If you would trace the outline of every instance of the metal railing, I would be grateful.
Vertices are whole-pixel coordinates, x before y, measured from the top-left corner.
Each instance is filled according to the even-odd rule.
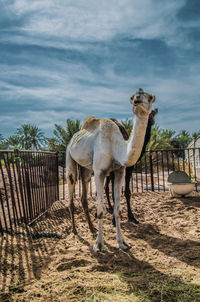
[[[200,188],[200,148],[188,148],[186,149],[170,149],[164,150],[146,151],[142,159],[136,164],[134,168],[132,177],[133,181],[132,186],[132,192],[142,192],[146,190],[150,190],[154,191],[156,190],[161,191],[161,190],[165,191],[169,189],[167,181],[168,176],[171,172],[180,170],[186,172],[190,176],[191,180],[197,181],[195,188],[197,192]]]
[[[148,190],[153,191],[165,191],[169,190],[167,180],[168,176],[171,172],[179,170],[184,171],[189,175],[192,180],[196,181],[195,191],[200,191],[200,148],[187,148],[185,149],[171,149],[150,151],[146,151],[142,158],[134,167],[131,180],[130,187],[132,193],[139,192],[143,192]],[[60,176],[63,180],[62,185],[63,183],[62,191],[60,195],[62,199],[66,199],[68,197],[67,192],[67,187],[65,181],[64,160],[63,158],[63,169],[60,169]],[[89,196],[96,196],[96,191],[95,187],[94,178],[92,177],[89,188]],[[76,186],[75,194],[76,198],[81,196],[81,185],[80,178]],[[124,185],[121,192],[124,193]],[[64,158],[64,152],[62,157]],[[111,186],[110,188],[110,194],[111,192]]]
[[[58,166],[58,154],[51,152],[21,151],[17,150],[13,151],[0,151],[0,232],[7,231],[11,231],[18,225],[22,223],[28,224],[48,209],[54,201],[59,199],[59,189]]]
[[[29,224],[46,211],[56,200],[68,198],[66,181],[65,180],[65,152],[45,152],[11,150],[7,151],[0,151],[0,232],[11,231],[17,226],[22,223]],[[164,191],[168,190],[167,178],[172,171],[181,170],[186,172],[192,179],[196,181],[196,191],[200,191],[200,148],[192,148],[188,149],[181,149],[146,151],[143,158],[134,166],[130,188],[132,192],[143,192],[147,190],[156,191]],[[93,176],[89,188],[89,192],[90,196],[96,196],[96,191]],[[76,186],[75,197],[81,196],[81,184],[79,180]]]

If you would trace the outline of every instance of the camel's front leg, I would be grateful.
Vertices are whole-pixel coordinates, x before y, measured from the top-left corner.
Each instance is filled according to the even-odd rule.
[[[126,250],[130,249],[130,247],[125,241],[121,233],[120,222],[120,214],[119,216],[120,208],[120,198],[122,182],[124,175],[124,168],[122,168],[116,171],[115,170],[115,174],[114,193],[115,199],[114,208],[114,212],[116,227],[116,237],[118,242],[119,248],[123,249],[121,250]]]
[[[125,182],[125,195],[127,204],[128,216],[128,220],[134,222],[136,224],[138,224],[139,223],[135,217],[134,216],[131,209],[130,202],[131,193],[130,188],[130,183],[133,169],[132,167],[128,167],[127,169],[126,167]]]
[[[100,251],[105,251],[104,243],[103,238],[103,216],[105,211],[104,204],[104,181],[105,177],[104,173],[100,172],[94,172],[95,180],[96,184],[97,196],[98,201],[97,208],[98,229],[98,233],[97,235],[96,242],[93,247],[93,249],[95,252]]]

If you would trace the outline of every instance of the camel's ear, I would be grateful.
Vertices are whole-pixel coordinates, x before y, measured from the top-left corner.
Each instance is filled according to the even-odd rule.
[[[133,101],[135,95],[133,94],[130,98],[130,102],[132,105]]]

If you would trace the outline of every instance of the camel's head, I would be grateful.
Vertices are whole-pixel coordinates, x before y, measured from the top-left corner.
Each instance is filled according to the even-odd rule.
[[[154,96],[151,94],[144,92],[140,87],[136,93],[137,94],[132,95],[130,99],[130,101],[133,106],[133,112],[140,118],[148,116],[151,112],[152,108],[152,105],[155,101],[155,96]]]

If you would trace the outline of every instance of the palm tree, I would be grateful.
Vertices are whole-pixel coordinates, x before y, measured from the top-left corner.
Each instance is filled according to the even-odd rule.
[[[15,135],[11,135],[13,136],[8,137],[6,141],[6,143],[8,147],[8,149],[12,149],[10,150],[17,149],[21,149],[22,147],[21,145],[19,136]]]
[[[192,138],[189,132],[185,130],[181,130],[178,135],[175,136],[172,141],[172,144],[174,148],[187,148],[187,147],[192,140]]]
[[[151,132],[151,137],[149,142],[147,146],[147,150],[165,149],[169,149],[173,148],[171,142],[173,135],[174,137],[175,131],[162,129],[157,125],[156,125],[152,127]]]
[[[0,134],[0,141],[1,143],[4,139],[2,134]]]
[[[8,148],[8,146],[6,142],[6,141],[2,135],[1,133],[0,136],[0,150],[4,150]]]
[[[35,149],[37,150],[41,148],[45,145],[46,141],[46,139],[42,131],[36,126],[34,126],[30,124],[23,124],[20,129],[19,127],[17,130],[17,136],[19,137],[19,141],[23,149],[29,150],[31,149]]]
[[[123,125],[127,132],[130,137],[130,134],[132,130],[133,126],[133,122],[132,119],[130,119],[126,118],[125,120],[121,120],[121,124]]]
[[[192,133],[192,137],[194,140],[195,142],[196,140],[200,135],[200,129],[199,131]]]
[[[76,132],[80,130],[80,122],[79,120],[75,120],[67,119],[66,122],[66,127],[65,129],[61,126],[57,124],[55,124],[55,128],[53,132],[53,133],[55,137],[53,138],[48,139],[49,149],[53,151],[65,151],[68,144],[72,137]]]

